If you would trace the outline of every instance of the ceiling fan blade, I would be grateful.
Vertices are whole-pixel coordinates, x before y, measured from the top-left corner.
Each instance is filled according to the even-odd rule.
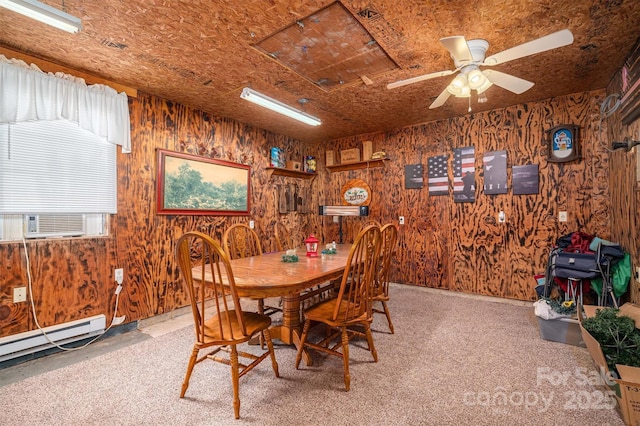
[[[474,60],[466,40],[464,36],[452,36],[450,37],[441,38],[440,41],[449,52],[456,62],[466,62]]]
[[[454,73],[459,70],[457,69],[453,70],[450,70],[437,72],[423,75],[407,79],[394,82],[387,85],[387,89],[392,89],[403,86],[426,80],[430,79],[449,75]]]
[[[434,109],[441,106],[447,101],[450,96],[450,95],[445,86],[445,88],[435,100],[429,107],[429,109]]]
[[[520,94],[528,90],[535,85],[533,84],[535,83],[514,76],[497,71],[493,70],[484,70],[483,73],[491,83],[517,94]]]
[[[573,43],[574,38],[570,30],[565,29],[531,41],[519,45],[487,57],[484,61],[483,65],[491,66],[500,64],[517,59],[568,45]]]

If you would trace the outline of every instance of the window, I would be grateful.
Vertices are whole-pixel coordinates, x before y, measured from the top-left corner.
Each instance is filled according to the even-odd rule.
[[[0,240],[22,239],[23,235],[32,238],[51,236],[96,235],[107,235],[108,214],[116,213],[117,205],[116,145],[110,143],[72,122],[64,120],[49,120],[23,122],[0,125]]]

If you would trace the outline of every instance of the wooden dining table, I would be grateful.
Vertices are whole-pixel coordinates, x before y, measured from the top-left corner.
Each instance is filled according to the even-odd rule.
[[[283,314],[281,323],[273,325],[270,329],[271,336],[286,344],[299,346],[301,326],[301,293],[315,286],[341,277],[345,270],[351,244],[337,244],[336,254],[320,254],[316,257],[308,257],[304,248],[297,248],[298,262],[284,262],[282,257],[286,252],[276,252],[255,256],[230,260],[231,268],[233,272],[237,292],[239,297],[258,299],[273,297],[283,297]],[[193,276],[198,278],[201,274],[201,267],[194,267]],[[208,270],[205,274],[205,282],[212,279]],[[310,364],[310,359],[305,355],[305,361]]]

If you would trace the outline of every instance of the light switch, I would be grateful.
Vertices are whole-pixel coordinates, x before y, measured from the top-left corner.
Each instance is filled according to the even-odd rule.
[[[559,214],[558,218],[559,222],[566,222],[567,220],[567,212],[565,211],[560,211]]]

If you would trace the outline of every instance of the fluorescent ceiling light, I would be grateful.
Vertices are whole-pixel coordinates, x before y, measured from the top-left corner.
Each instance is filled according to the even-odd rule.
[[[244,88],[240,96],[241,98],[249,101],[294,119],[313,126],[317,126],[321,124],[321,120],[304,112],[289,106],[281,102],[248,88]]]
[[[55,27],[71,33],[76,33],[82,29],[81,19],[54,8],[35,0],[0,0],[0,6]]]

